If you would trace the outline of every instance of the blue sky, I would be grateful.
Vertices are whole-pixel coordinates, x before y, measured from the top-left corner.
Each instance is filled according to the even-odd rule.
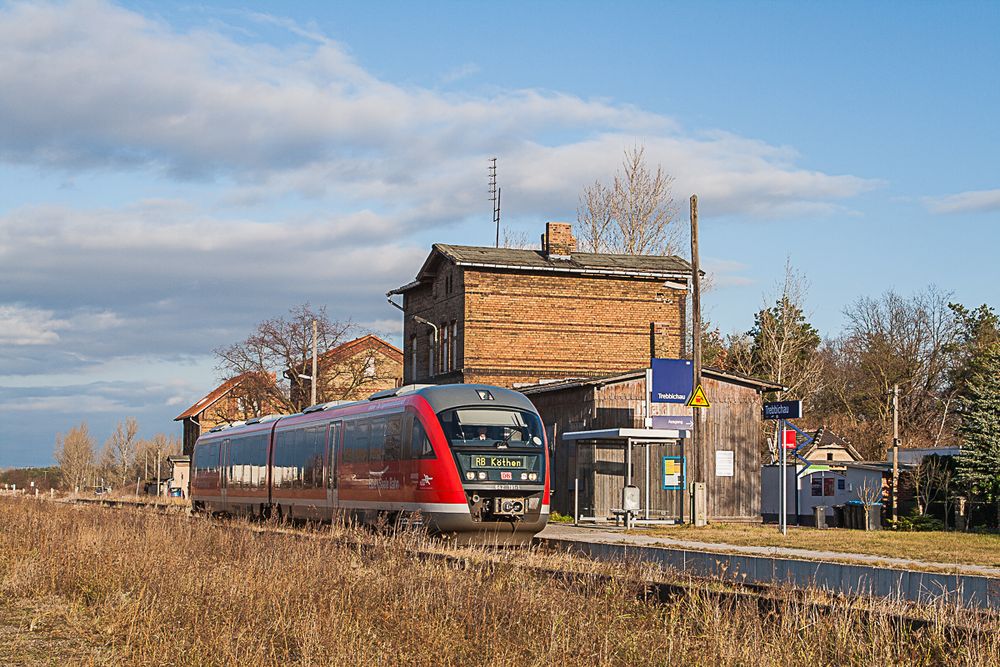
[[[789,262],[810,280],[807,309],[824,335],[837,335],[847,303],[891,288],[908,295],[933,283],[967,306],[1000,301],[993,258],[1000,235],[1000,125],[1000,3],[263,3],[0,3],[0,407],[0,467],[49,463],[55,434],[86,418],[101,441],[120,418],[137,416],[144,434],[180,432],[170,419],[216,384],[212,349],[245,336],[254,323],[305,301],[327,305],[333,315],[396,337],[400,322],[381,294],[411,279],[432,241],[488,245],[493,235],[486,191],[486,158],[498,155],[506,224],[536,239],[545,220],[573,220],[581,187],[614,172],[624,149],[637,143],[672,175],[683,222],[690,193],[701,197],[703,262],[714,277],[706,313],[724,332],[745,330]]]

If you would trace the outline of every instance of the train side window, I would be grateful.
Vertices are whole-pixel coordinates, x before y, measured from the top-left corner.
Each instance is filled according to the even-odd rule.
[[[386,421],[385,438],[385,446],[384,459],[387,461],[397,461],[401,459],[402,449],[402,436],[403,414],[390,416]]]
[[[212,444],[201,445],[196,448],[195,452],[194,473],[217,473],[219,469],[220,446],[217,442]]]
[[[227,474],[228,486],[231,488],[244,488],[244,473],[245,467],[242,459],[247,442],[247,438],[234,438],[229,442],[228,453],[228,465]]]
[[[303,486],[307,488],[321,488],[323,484],[323,461],[326,442],[326,425],[310,427],[304,431],[303,438],[304,469],[303,476]]]
[[[411,456],[415,459],[434,459],[435,455],[428,437],[419,419],[414,418],[411,434]]]
[[[298,429],[292,432],[292,445],[290,449],[292,454],[291,464],[293,477],[292,484],[293,488],[302,488],[304,480],[304,469],[306,465],[307,452],[306,451],[306,434],[304,429]]]
[[[369,443],[369,462],[373,464],[381,464],[385,457],[386,420],[383,418],[378,418],[371,421],[371,434]]]
[[[297,470],[295,451],[295,431],[281,431],[276,436],[274,459],[272,471],[274,478],[273,483],[274,487],[283,489],[294,488],[297,475]]]
[[[352,463],[362,463],[367,461],[370,436],[370,423],[367,419],[348,422],[345,426],[344,451],[343,458],[345,462]]]
[[[269,434],[265,433],[257,437],[256,447],[254,449],[252,465],[253,465],[252,483],[255,489],[265,488],[267,483],[267,467],[268,447],[270,438]]]

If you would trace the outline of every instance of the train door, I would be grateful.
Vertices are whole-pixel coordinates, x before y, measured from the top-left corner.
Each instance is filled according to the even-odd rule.
[[[343,425],[341,421],[329,423],[328,436],[326,484],[327,492],[327,500],[331,513],[331,518],[337,515],[339,508],[339,490],[338,486],[339,460],[342,439]]]
[[[425,457],[429,447],[424,430],[415,412],[407,410],[403,423],[403,453],[404,465],[402,471],[402,483],[405,501],[412,505],[419,502],[418,492],[422,475],[422,461]]]
[[[227,438],[222,441],[220,448],[220,486],[221,506],[223,511],[229,511],[228,491],[231,475],[230,444],[230,439]]]

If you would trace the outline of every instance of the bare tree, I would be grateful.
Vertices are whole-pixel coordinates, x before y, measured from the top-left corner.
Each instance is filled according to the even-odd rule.
[[[879,484],[874,484],[866,480],[856,489],[856,496],[861,503],[864,509],[864,530],[873,530],[872,513],[872,509],[880,505],[884,498],[884,492],[883,485]]]
[[[320,360],[319,371],[318,401],[355,399],[378,386],[384,387],[387,383],[400,379],[398,364],[394,366],[380,350],[380,345],[371,344],[347,349],[337,354],[329,354]]]
[[[159,433],[148,439],[141,440],[137,443],[135,461],[135,476],[142,475],[145,479],[159,477],[165,479],[169,472],[167,457],[181,453],[181,441],[178,437]]]
[[[260,323],[249,337],[242,341],[216,350],[219,361],[217,368],[224,378],[240,378],[240,383],[234,392],[233,409],[241,413],[232,415],[233,419],[243,419],[271,412],[296,412],[309,405],[311,392],[312,322],[317,322],[317,354],[321,357],[346,342],[350,334],[357,333],[356,327],[349,321],[331,320],[323,308],[313,309],[308,303],[290,309],[288,316],[270,319]],[[321,369],[317,395],[320,402],[340,399],[349,391],[372,380],[373,363],[375,376],[379,374],[378,362],[366,359],[325,360]],[[287,377],[291,386],[286,390],[275,381],[275,377]]]
[[[87,422],[82,422],[79,426],[71,428],[65,436],[57,433],[54,456],[60,468],[63,482],[68,489],[74,490],[86,485],[95,465],[95,443],[89,432]]]
[[[529,240],[527,232],[523,230],[514,230],[508,227],[504,227],[501,235],[500,247],[514,249],[526,249],[534,247]]]
[[[114,473],[118,479],[120,486],[124,487],[133,474],[136,455],[138,424],[135,418],[128,416],[124,422],[118,422],[115,430],[105,444],[105,463],[113,466]]]
[[[786,387],[785,391],[776,393],[778,400],[789,399],[812,400],[822,382],[821,361],[818,350],[821,340],[819,333],[806,319],[804,303],[808,285],[801,273],[795,271],[789,261],[786,265],[784,279],[777,287],[777,294],[769,298],[765,296],[765,306],[754,315],[754,327],[746,333],[728,335],[723,342],[716,339],[712,349],[716,359],[726,369],[766,379]],[[776,422],[764,426],[769,453],[774,461],[777,457],[777,444]],[[773,306],[766,305],[773,298]]]
[[[882,501],[884,493],[882,486],[873,484],[866,480],[857,487],[855,494],[858,499],[866,509],[877,506]]]
[[[922,515],[927,513],[931,503],[935,502],[950,484],[953,472],[939,456],[928,456],[923,458],[920,464],[909,472],[919,513]]]
[[[952,439],[956,421],[954,403],[960,387],[953,384],[960,328],[946,294],[932,287],[908,299],[890,291],[877,298],[860,298],[845,310],[848,323],[843,335],[830,343],[823,352],[828,383],[818,412],[843,415],[843,427],[865,455],[880,458],[890,438],[892,419],[889,395],[894,384],[900,385],[900,425],[904,442],[912,446],[935,446]]]
[[[580,198],[576,234],[582,249],[592,252],[606,252],[628,254],[672,255],[677,253],[682,235],[679,225],[674,224],[675,207],[671,191],[673,180],[658,164],[654,172],[647,166],[643,147],[636,146],[625,152],[621,169],[614,177],[610,185],[597,181],[585,188]]]

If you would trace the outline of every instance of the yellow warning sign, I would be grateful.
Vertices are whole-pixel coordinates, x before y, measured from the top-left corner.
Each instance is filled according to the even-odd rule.
[[[697,408],[707,408],[711,406],[704,391],[701,385],[699,384],[686,402],[686,406]]]

